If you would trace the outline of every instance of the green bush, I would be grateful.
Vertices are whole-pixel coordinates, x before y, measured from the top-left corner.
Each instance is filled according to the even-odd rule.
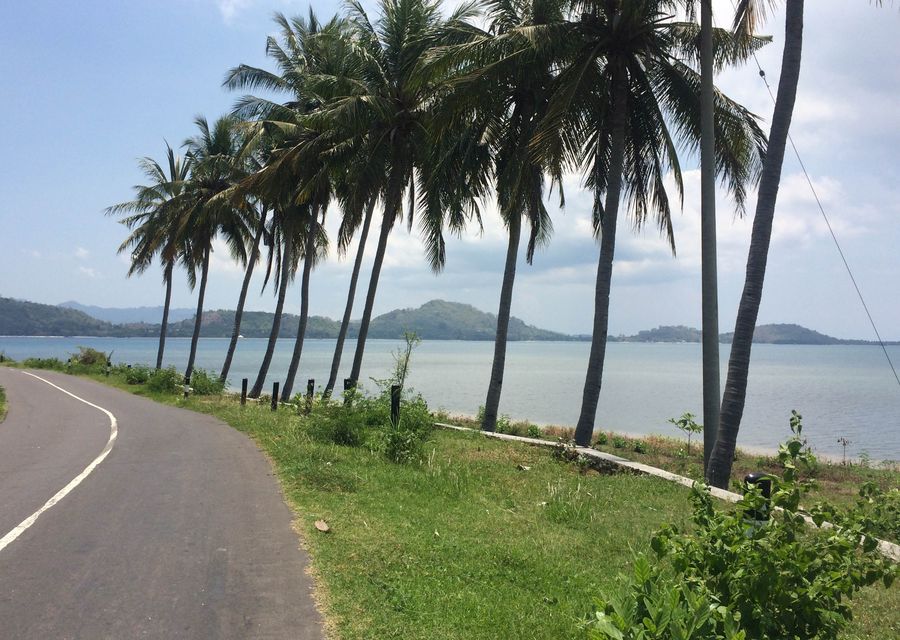
[[[400,418],[396,426],[389,421],[383,437],[383,450],[386,457],[391,461],[397,463],[404,463],[419,460],[424,449],[424,445],[433,428],[433,418],[424,400],[419,394],[401,404]]]
[[[130,368],[126,367],[122,372],[126,383],[131,385],[146,384],[149,380],[151,376],[151,370],[147,365],[134,365]]]
[[[540,428],[536,425],[528,423],[527,428],[527,436],[531,438],[541,438],[543,434]]]
[[[193,369],[190,381],[190,386],[194,395],[215,395],[220,394],[224,391],[225,383],[216,375],[203,369]]]
[[[176,370],[174,366],[153,371],[150,375],[146,385],[148,389],[154,392],[165,393],[175,393],[181,390],[183,383],[183,376]]]
[[[89,347],[79,346],[77,353],[71,354],[70,361],[73,365],[81,365],[87,367],[95,367],[93,368],[105,367],[110,357],[106,353]]]
[[[620,436],[613,436],[612,441],[614,448],[619,449],[624,449],[627,445],[627,441],[624,437]]]
[[[595,446],[603,446],[608,444],[609,440],[608,435],[604,432],[600,432],[597,436],[595,442]]]
[[[588,622],[589,638],[598,640],[746,640],[746,633],[740,629],[739,616],[720,604],[702,584],[688,584],[683,582],[671,571],[652,566],[646,556],[639,555],[635,559],[633,577],[604,599],[598,599],[596,615]]]
[[[641,440],[635,440],[633,446],[633,452],[640,454],[648,454],[650,449],[648,444]]]
[[[40,369],[46,369],[62,371],[66,369],[66,364],[57,358],[27,358],[22,361],[22,365],[27,368]]]
[[[809,528],[799,508],[801,496],[811,483],[799,479],[798,469],[808,469],[812,455],[801,437],[802,427],[799,414],[793,413],[791,420],[792,437],[779,448],[778,459],[784,470],[781,477],[770,476],[772,487],[771,504],[782,509],[773,513],[767,524],[751,519],[771,509],[758,486],[750,487],[735,509],[717,510],[706,486],[692,489],[693,527],[683,531],[669,524],[654,535],[650,545],[665,568],[649,570],[642,565],[630,593],[602,599],[596,621],[591,622],[595,638],[636,638],[685,639],[726,638],[834,640],[852,615],[846,600],[862,587],[881,581],[890,586],[899,568],[877,552],[871,519],[858,509],[839,515],[832,509],[816,509],[810,514],[818,526],[829,516],[839,526],[821,530]],[[690,617],[707,605],[717,613],[695,625]],[[687,626],[671,624],[676,617]],[[670,581],[663,570],[672,570]]]

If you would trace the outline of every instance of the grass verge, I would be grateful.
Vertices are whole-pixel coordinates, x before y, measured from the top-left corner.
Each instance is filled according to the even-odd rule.
[[[7,411],[7,401],[6,397],[5,390],[1,385],[0,388],[0,423],[5,419]]]

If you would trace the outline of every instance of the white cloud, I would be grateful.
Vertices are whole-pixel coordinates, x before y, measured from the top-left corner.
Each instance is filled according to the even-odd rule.
[[[254,0],[216,0],[216,3],[224,21],[230,24],[239,13],[248,8],[254,4]]]
[[[79,246],[75,250],[74,254],[76,258],[81,259],[85,259],[89,257],[90,253],[87,249]]]
[[[83,266],[79,266],[78,271],[83,274],[90,278],[97,278],[99,275],[97,271],[93,268]]]

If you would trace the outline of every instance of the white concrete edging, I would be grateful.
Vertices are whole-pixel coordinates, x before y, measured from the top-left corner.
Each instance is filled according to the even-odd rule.
[[[653,476],[691,488],[695,485],[696,481],[658,468],[628,460],[618,456],[606,453],[588,447],[574,446],[574,450],[578,453],[587,457],[603,460],[640,473]],[[435,422],[436,427],[464,432],[479,433],[486,437],[540,446],[556,447],[558,443],[549,440],[489,432],[445,423]],[[879,539],[878,544],[878,551],[887,558],[895,562],[900,562],[900,545]],[[728,502],[735,503],[741,499],[742,495],[715,487],[709,487],[712,496]],[[803,519],[811,526],[816,526],[812,519],[804,514]],[[830,528],[835,525],[823,521],[821,528]]]

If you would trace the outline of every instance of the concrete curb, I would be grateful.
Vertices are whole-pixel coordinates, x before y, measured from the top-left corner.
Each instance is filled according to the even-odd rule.
[[[653,476],[691,488],[695,485],[695,480],[654,467],[632,461],[587,447],[575,446],[574,450],[579,454],[608,462],[647,475]],[[477,433],[487,437],[539,446],[554,447],[557,443],[549,440],[489,432],[445,423],[435,422],[436,427],[463,432]],[[878,544],[878,551],[885,557],[895,562],[900,562],[900,545],[879,539]],[[731,503],[736,503],[743,497],[739,494],[714,487],[710,487],[710,493],[715,497]],[[816,526],[812,519],[804,515],[804,520],[811,526]],[[827,528],[835,527],[831,523],[823,522],[821,528]]]

